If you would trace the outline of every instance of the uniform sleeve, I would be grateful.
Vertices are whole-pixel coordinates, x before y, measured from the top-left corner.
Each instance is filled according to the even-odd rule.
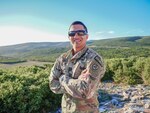
[[[67,93],[76,98],[83,99],[88,99],[92,97],[96,92],[99,85],[100,80],[103,76],[105,71],[104,66],[104,64],[102,60],[99,56],[94,57],[90,62],[89,62],[87,67],[84,73],[81,74],[78,78],[79,79],[73,79],[69,77],[64,75],[59,78],[60,82],[67,92]]]
[[[51,72],[49,78],[49,86],[52,92],[56,93],[57,94],[61,94],[65,92],[65,90],[63,86],[62,87],[59,81],[59,77],[62,76],[61,65],[60,67],[59,59],[57,59],[55,63],[54,64],[54,65],[51,70]]]

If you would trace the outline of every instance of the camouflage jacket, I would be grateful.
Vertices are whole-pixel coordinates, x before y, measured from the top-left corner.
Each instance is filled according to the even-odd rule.
[[[89,48],[85,47],[80,51],[73,56],[72,57],[72,52],[71,50],[66,53],[65,53],[58,58],[54,64],[53,68],[51,69],[51,73],[49,78],[49,82],[50,88],[53,92],[59,94],[63,93],[64,94],[62,98],[62,112],[65,113],[99,113],[98,108],[98,104],[97,95],[98,97],[97,91],[100,81],[103,76],[105,71],[104,66],[104,64],[102,58],[93,50]]]

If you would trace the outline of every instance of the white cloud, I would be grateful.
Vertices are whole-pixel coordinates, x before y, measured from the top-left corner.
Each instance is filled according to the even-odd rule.
[[[68,39],[65,35],[57,34],[49,32],[42,31],[37,29],[30,28],[17,26],[0,26],[0,46],[7,45],[15,44],[19,43],[32,42],[53,42],[64,41],[68,41]]]
[[[94,39],[101,39],[112,38],[116,37],[115,31],[111,30],[109,31],[99,31],[94,34],[93,35]]]
[[[115,32],[111,30],[112,31],[100,31],[95,33],[96,35],[105,34],[114,34]]]
[[[97,35],[104,33],[103,31],[99,31],[99,32],[94,33]]]
[[[112,34],[116,33],[113,31],[108,31],[108,33]]]

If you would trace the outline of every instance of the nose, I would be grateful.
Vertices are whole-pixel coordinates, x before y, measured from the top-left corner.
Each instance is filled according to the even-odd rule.
[[[79,38],[78,33],[75,33],[75,34],[74,38],[77,39],[75,38]]]

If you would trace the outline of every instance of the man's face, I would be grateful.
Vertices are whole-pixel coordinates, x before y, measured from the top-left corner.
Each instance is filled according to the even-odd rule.
[[[86,44],[87,38],[88,40],[88,35],[85,30],[83,26],[79,24],[75,25],[73,25],[71,26],[69,31],[70,35],[71,36],[68,36],[71,43],[74,49],[76,49],[81,50]]]

